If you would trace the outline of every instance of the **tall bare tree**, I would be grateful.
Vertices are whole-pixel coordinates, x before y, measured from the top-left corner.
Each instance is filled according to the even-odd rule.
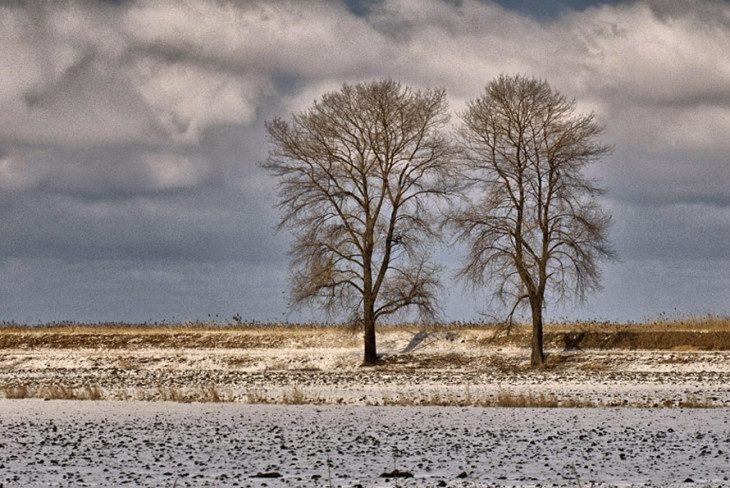
[[[470,193],[474,198],[452,214],[450,221],[456,228],[458,238],[467,243],[468,255],[459,274],[474,285],[492,287],[495,294],[509,309],[509,324],[518,309],[528,306],[532,316],[531,364],[535,366],[543,364],[543,311],[547,298],[559,300],[571,296],[582,300],[588,291],[600,287],[598,261],[616,257],[606,238],[611,217],[601,209],[595,199],[604,191],[583,173],[585,166],[606,154],[609,149],[596,141],[603,129],[596,123],[594,114],[577,114],[575,103],[552,89],[547,82],[522,76],[503,76],[487,84],[484,94],[470,102],[462,116],[463,124],[459,132],[466,176],[472,185]]]
[[[364,365],[377,363],[375,325],[381,318],[409,309],[415,309],[423,316],[430,317],[436,313],[437,268],[429,263],[428,242],[437,235],[433,215],[433,200],[448,197],[453,189],[452,148],[442,129],[449,119],[444,90],[417,91],[393,81],[376,82],[344,86],[338,91],[325,94],[308,109],[293,116],[290,122],[277,119],[267,123],[271,152],[263,166],[279,179],[279,203],[283,216],[280,226],[293,229],[296,237],[291,250],[293,277],[291,298],[294,304],[314,303],[330,312],[346,310],[355,322],[362,325],[364,333]]]

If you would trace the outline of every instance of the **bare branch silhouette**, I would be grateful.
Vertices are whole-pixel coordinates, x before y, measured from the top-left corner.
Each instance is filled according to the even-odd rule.
[[[452,212],[448,221],[457,230],[457,238],[468,244],[468,255],[459,275],[474,285],[491,287],[497,298],[510,308],[508,323],[520,307],[529,306],[533,323],[532,365],[541,365],[544,360],[542,336],[544,306],[547,298],[562,300],[572,296],[582,301],[587,292],[600,287],[598,261],[616,257],[606,238],[611,217],[599,207],[596,198],[604,191],[582,173],[585,166],[605,155],[610,150],[596,141],[602,131],[593,114],[576,114],[575,103],[555,91],[544,81],[524,77],[503,75],[488,84],[483,95],[471,102],[461,117],[463,122],[459,135],[463,153],[462,166],[464,177],[469,181],[474,199]]]
[[[456,183],[452,166],[454,149],[442,131],[449,118],[444,90],[417,91],[393,81],[378,82],[343,86],[341,90],[325,94],[306,111],[293,115],[291,121],[276,119],[267,124],[271,148],[269,157],[263,165],[280,181],[279,206],[284,214],[280,225],[295,231],[295,241],[291,250],[293,276],[292,299],[294,304],[316,304],[330,313],[344,310],[363,326],[365,343],[364,364],[376,363],[375,325],[378,320],[406,309],[416,309],[423,318],[436,315],[437,268],[430,264],[428,243],[438,236],[433,201],[447,198],[453,193]]]

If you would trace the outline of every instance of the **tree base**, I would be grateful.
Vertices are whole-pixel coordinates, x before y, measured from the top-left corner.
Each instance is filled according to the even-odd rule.
[[[374,359],[372,358],[364,358],[361,364],[361,367],[371,367],[379,365],[381,362],[381,358],[378,354]]]

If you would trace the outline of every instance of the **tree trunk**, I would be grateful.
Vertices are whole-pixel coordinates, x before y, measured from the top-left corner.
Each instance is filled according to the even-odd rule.
[[[373,304],[365,302],[364,305],[363,323],[364,329],[364,356],[363,365],[368,366],[375,365],[378,361],[376,345],[375,322],[375,317],[373,309]]]
[[[532,330],[531,353],[531,365],[535,367],[543,366],[545,358],[543,348],[543,326],[542,307],[541,302],[537,299],[530,299],[532,316]]]

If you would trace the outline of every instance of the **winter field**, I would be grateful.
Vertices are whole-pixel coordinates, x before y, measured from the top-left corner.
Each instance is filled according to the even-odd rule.
[[[585,409],[321,406],[101,402],[18,400],[0,402],[0,484],[7,486],[129,486],[374,487],[604,486],[701,487],[730,486],[730,417],[725,409],[660,409],[604,408]]]
[[[407,486],[730,486],[730,320],[713,317],[699,320],[629,324],[560,324],[546,327],[547,365],[537,370],[529,367],[528,329],[520,326],[507,335],[492,327],[463,324],[427,327],[403,325],[383,327],[377,338],[383,361],[377,367],[361,367],[361,336],[344,327],[248,325],[93,326],[72,324],[31,328],[10,326],[0,329],[0,439],[0,486],[340,486],[344,487]]]

